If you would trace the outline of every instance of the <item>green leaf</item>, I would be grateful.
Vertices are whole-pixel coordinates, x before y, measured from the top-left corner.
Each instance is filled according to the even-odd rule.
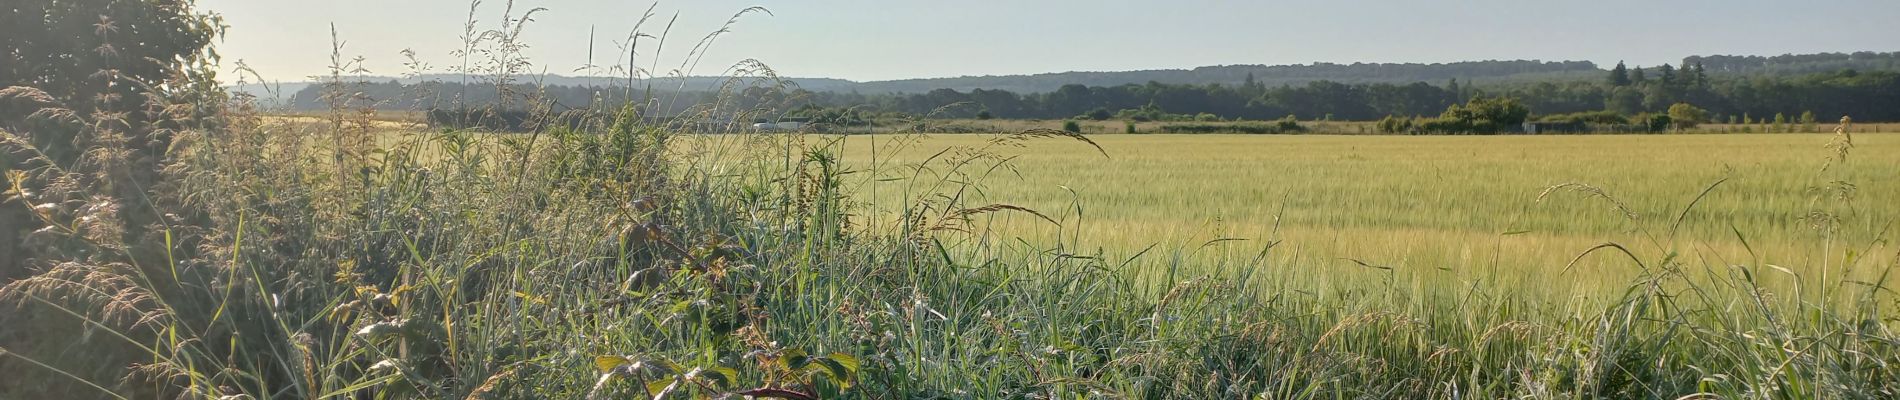
[[[651,394],[653,399],[660,399],[665,398],[668,394],[676,388],[679,381],[678,376],[674,375],[670,375],[661,379],[652,381],[646,383],[646,387],[647,393]]]
[[[840,364],[853,374],[857,373],[860,369],[861,363],[855,356],[843,353],[834,352],[826,356],[828,358]]]
[[[594,363],[600,373],[608,373],[619,367],[633,363],[630,358],[623,356],[606,356],[604,355],[595,357]]]
[[[781,352],[778,358],[778,361],[781,367],[789,371],[803,370],[809,365],[810,361],[809,356],[803,350],[795,349],[788,349]]]
[[[829,358],[821,358],[812,363],[811,367],[824,373],[830,381],[842,387],[849,387],[852,375],[852,372],[841,363]]]
[[[677,374],[681,373],[686,369],[682,366],[669,360],[663,359],[650,362],[647,364],[651,368],[655,368],[659,373],[666,374]]]
[[[734,369],[725,367],[714,367],[710,368],[702,369],[696,371],[695,376],[710,381],[715,388],[725,388],[732,387],[734,381],[738,375],[738,371]]]

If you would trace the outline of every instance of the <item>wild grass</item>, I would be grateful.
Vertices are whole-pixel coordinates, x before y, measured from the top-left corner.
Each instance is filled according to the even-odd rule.
[[[1856,136],[1844,159],[1813,146],[1779,163],[1757,151],[1786,144],[1753,137],[1681,146],[1520,138],[1314,138],[1257,151],[1220,135],[1170,145],[1038,130],[916,151],[918,136],[850,137],[745,134],[646,124],[635,103],[588,127],[503,135],[453,131],[367,136],[376,118],[344,90],[324,124],[262,118],[239,97],[179,134],[147,203],[125,204],[165,216],[145,242],[107,235],[117,203],[85,208],[41,207],[47,183],[76,196],[107,191],[57,166],[10,172],[7,207],[26,207],[54,227],[80,227],[50,243],[34,274],[0,288],[12,310],[0,341],[1,398],[899,398],[1889,398],[1900,394],[1900,336],[1892,331],[1891,257],[1878,224],[1891,210],[1872,199],[1889,198],[1883,136]],[[1540,252],[1483,267],[1308,250],[1300,231],[1314,226],[1390,233],[1334,236],[1328,245],[1357,252],[1412,239],[1452,247],[1463,239],[1558,234],[1549,266],[1580,258],[1610,261],[1574,270],[1511,276]],[[1169,220],[1210,220],[1227,211],[1193,203],[1210,199],[1249,204],[1279,221],[1248,243],[1227,235],[1149,248],[1126,238],[1167,236]],[[493,33],[468,35],[487,60],[466,63],[503,76],[524,66],[509,33],[520,18]],[[1041,176],[1078,178],[1054,202],[1015,182]],[[1728,153],[1767,157],[1712,177],[1696,158]],[[1588,300],[1543,294],[1616,266],[1629,273],[1587,282]],[[1813,194],[1808,207],[1760,208],[1742,195]],[[1045,240],[1019,239],[1007,217],[1060,226]],[[1598,197],[1533,199],[1538,190],[1571,182]],[[736,102],[704,105],[700,115],[722,117],[762,111]],[[1232,181],[1207,168],[1260,162],[1279,161]],[[1748,257],[1702,251],[1735,242]],[[1558,206],[1574,211],[1547,214],[1507,212]],[[32,141],[8,140],[9,149],[31,153]],[[1572,247],[1577,236],[1612,244]],[[1454,278],[1412,279],[1447,269]],[[1348,257],[1349,268],[1314,261]]]

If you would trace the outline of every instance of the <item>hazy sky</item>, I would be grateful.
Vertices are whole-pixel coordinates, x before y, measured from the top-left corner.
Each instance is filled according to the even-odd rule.
[[[1144,1],[1106,0],[1044,1],[699,0],[658,3],[657,16],[641,30],[657,35],[676,12],[679,20],[661,57],[661,74],[678,66],[692,44],[747,6],[765,6],[775,15],[748,14],[716,43],[694,75],[717,74],[738,60],[757,58],[787,76],[867,80],[1070,71],[1175,68],[1231,64],[1288,64],[1316,62],[1443,62],[1491,59],[1589,60],[1608,66],[1621,59],[1641,66],[1675,62],[1689,54],[1773,54],[1900,50],[1900,0],[1650,0],[1514,0]],[[270,79],[290,81],[325,72],[329,63],[331,22],[347,45],[344,56],[365,56],[369,70],[381,76],[405,73],[400,50],[413,49],[439,73],[461,61],[449,54],[458,47],[470,4],[460,0],[332,0],[324,3],[282,0],[199,0],[200,7],[225,14],[232,29],[220,47],[228,66],[241,58]],[[523,35],[539,71],[571,75],[587,61],[589,27],[596,29],[596,64],[613,65],[617,45],[652,2],[609,0],[518,0],[516,10],[545,7]],[[475,14],[481,29],[497,28],[506,0],[487,0]],[[648,65],[655,42],[642,40],[639,65]]]

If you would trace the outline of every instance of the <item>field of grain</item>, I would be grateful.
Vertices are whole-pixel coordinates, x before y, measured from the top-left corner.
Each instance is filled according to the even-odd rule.
[[[1023,146],[986,146],[996,135],[858,136],[842,139],[845,162],[861,169],[853,194],[869,205],[859,218],[874,226],[896,219],[896,211],[931,192],[922,186],[944,175],[943,161],[974,148],[1008,158],[999,168],[988,168],[995,160],[978,161],[967,192],[978,204],[1002,203],[1034,209],[1062,222],[1058,225],[1018,211],[986,214],[994,233],[1039,245],[1099,249],[1111,259],[1128,259],[1153,246],[1137,263],[1178,256],[1208,260],[1251,255],[1273,244],[1272,254],[1300,267],[1304,278],[1353,277],[1390,268],[1402,276],[1556,282],[1548,293],[1566,294],[1573,287],[1621,287],[1641,269],[1624,257],[1598,253],[1563,271],[1578,253],[1605,242],[1618,243],[1646,256],[1675,252],[1716,266],[1755,260],[1788,267],[1813,281],[1874,272],[1891,262],[1894,250],[1874,241],[1900,217],[1900,147],[1900,135],[1858,134],[1846,163],[1834,159],[1828,134],[1730,135],[1407,137],[1212,135],[1099,135],[1091,137],[1102,149],[1064,138],[1029,141]],[[1587,192],[1598,187],[1607,198]]]

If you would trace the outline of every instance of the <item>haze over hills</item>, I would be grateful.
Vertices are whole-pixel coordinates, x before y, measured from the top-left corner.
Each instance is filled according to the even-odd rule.
[[[1251,79],[1265,86],[1300,85],[1317,81],[1348,83],[1399,83],[1426,82],[1441,84],[1453,79],[1469,83],[1556,82],[1600,78],[1607,68],[1588,61],[1489,60],[1448,63],[1316,63],[1300,65],[1234,65],[1176,69],[1089,72],[1083,71],[1023,75],[973,76],[860,82],[841,79],[800,77],[786,79],[807,90],[818,92],[854,92],[867,94],[920,93],[938,89],[969,91],[974,89],[1005,90],[1020,93],[1052,92],[1064,85],[1109,86],[1155,82],[1169,84],[1242,84]],[[1689,56],[1683,64],[1702,63],[1711,74],[1779,74],[1825,72],[1847,69],[1869,70],[1900,70],[1900,52],[1860,52],[1770,56]],[[705,90],[718,87],[727,77],[658,78],[633,82],[636,88],[651,84],[657,89]],[[520,79],[525,83],[540,83],[552,86],[624,86],[625,77],[590,77],[543,75]],[[378,77],[354,77],[350,79],[377,82],[397,81],[404,84],[433,81],[461,82],[465,77],[455,74],[429,74],[410,78]],[[286,98],[308,86],[307,82],[282,82],[280,94]],[[261,87],[254,85],[243,90],[266,97]],[[467,82],[480,82],[479,78],[470,77]]]
[[[859,82],[841,79],[796,77],[786,79],[801,88],[817,92],[856,92],[869,94],[920,93],[938,89],[966,91],[977,89],[1002,90],[1023,93],[1051,92],[1065,85],[1110,86],[1155,82],[1171,84],[1242,84],[1251,79],[1268,86],[1298,85],[1316,81],[1329,81],[1345,83],[1378,83],[1443,82],[1453,79],[1478,83],[1515,81],[1585,79],[1593,78],[1604,71],[1589,61],[1498,61],[1494,60],[1437,64],[1360,63],[1348,64],[1316,63],[1304,65],[1237,65],[1176,69],[1125,71],[1078,71],[1026,75],[974,76]],[[684,78],[661,78],[636,80],[633,87],[651,84],[657,89],[703,90],[717,87],[729,78],[723,77],[696,76]],[[624,86],[628,81],[623,77],[599,77],[544,75],[521,79],[522,83],[538,83],[554,86]],[[415,77],[353,77],[349,79],[376,82],[394,81],[405,84],[424,82],[461,82],[465,77],[457,74],[428,74]],[[286,97],[308,86],[308,82],[286,82],[281,91]],[[254,87],[246,90],[267,98]],[[480,77],[469,77],[468,82],[480,82]]]

